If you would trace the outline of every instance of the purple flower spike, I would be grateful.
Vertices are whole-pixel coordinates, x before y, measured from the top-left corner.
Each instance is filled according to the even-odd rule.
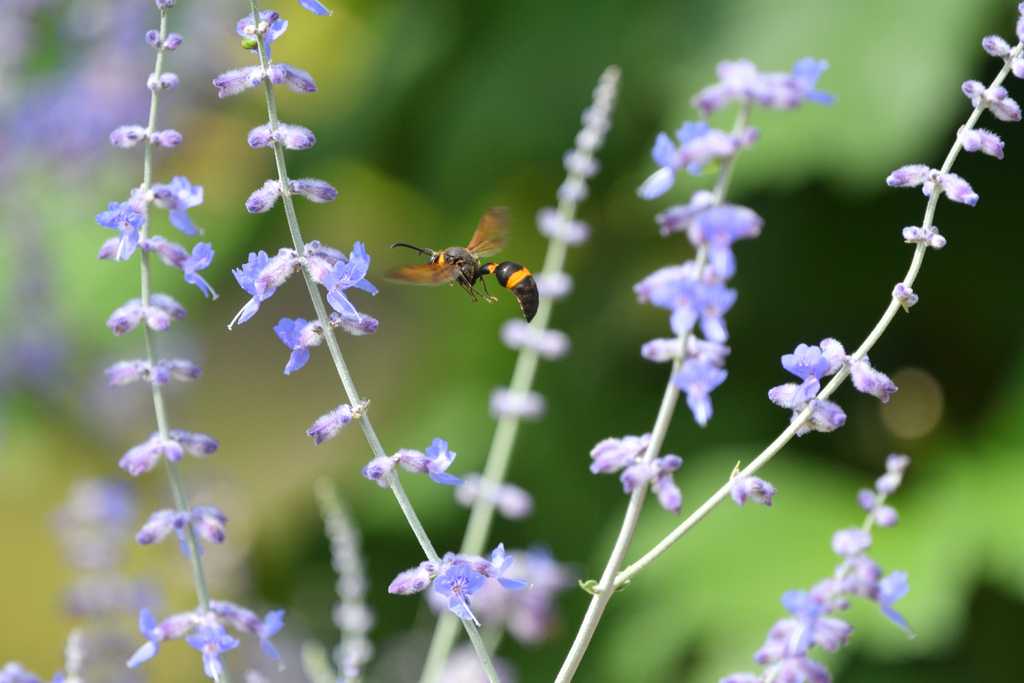
[[[447,468],[453,463],[456,457],[456,453],[448,450],[448,442],[436,437],[426,449],[426,455],[430,462],[427,466],[427,472],[432,480],[440,484],[453,486],[462,485],[463,481],[457,477],[446,472]]]
[[[335,310],[344,315],[359,316],[358,312],[344,294],[344,290],[354,287],[375,295],[379,290],[365,279],[370,263],[370,258],[366,253],[364,243],[356,242],[348,260],[344,261],[338,261],[330,273],[324,276],[322,283],[328,290],[327,296],[328,302]]]
[[[129,202],[111,202],[107,210],[95,216],[96,222],[101,226],[120,231],[120,235],[115,260],[126,260],[134,253],[139,241],[138,229],[142,227],[145,221],[144,216],[134,210]]]
[[[469,596],[478,591],[487,582],[485,577],[473,571],[468,564],[460,564],[450,567],[448,571],[434,579],[433,586],[435,591],[448,598],[448,609],[460,618],[472,620],[476,625],[481,626],[470,609]]]
[[[673,379],[675,385],[687,394],[687,403],[698,425],[704,427],[713,415],[710,393],[726,380],[728,371],[694,359],[690,359],[684,362],[680,371]]]
[[[770,507],[772,503],[772,498],[776,492],[775,486],[757,477],[749,476],[747,477],[737,477],[732,481],[730,492],[732,498],[738,505],[743,506],[748,498],[753,501]]]
[[[854,386],[857,390],[874,395],[884,403],[888,402],[890,394],[897,391],[897,387],[888,376],[872,368],[866,356],[851,365],[851,379]]]
[[[202,186],[192,186],[189,180],[183,176],[175,176],[170,183],[153,185],[154,203],[158,208],[169,210],[169,220],[173,226],[186,235],[195,235],[202,231],[195,226],[187,214],[187,210],[199,205],[203,202],[204,195]]]
[[[348,404],[342,404],[335,409],[317,419],[306,433],[314,438],[315,445],[319,445],[325,441],[338,435],[341,431],[354,417],[354,412]]]
[[[184,638],[188,644],[202,653],[205,673],[210,678],[219,680],[223,672],[223,666],[220,660],[219,655],[238,646],[241,641],[228,635],[224,628],[218,624],[213,626],[203,626],[197,629],[195,635]]]

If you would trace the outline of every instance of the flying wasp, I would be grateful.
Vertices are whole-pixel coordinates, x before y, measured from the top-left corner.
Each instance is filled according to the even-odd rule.
[[[402,246],[430,256],[428,263],[402,267],[386,274],[387,279],[397,282],[422,285],[459,284],[470,296],[475,303],[478,296],[490,304],[498,300],[489,295],[483,276],[492,273],[499,284],[509,290],[517,297],[527,322],[531,321],[537,312],[539,300],[536,283],[529,270],[520,264],[512,261],[482,264],[480,259],[499,252],[506,245],[508,217],[506,208],[493,206],[483,215],[468,247],[450,247],[440,252],[403,243],[392,244],[391,249]],[[480,293],[475,287],[479,280],[485,293]]]

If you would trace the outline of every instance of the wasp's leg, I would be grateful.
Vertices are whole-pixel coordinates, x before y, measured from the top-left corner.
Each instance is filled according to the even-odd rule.
[[[497,301],[497,298],[490,295],[487,289],[486,284],[486,280],[482,277],[480,277],[480,282],[484,290],[485,294],[481,296],[489,303],[493,303]]]
[[[452,281],[453,285],[456,281],[470,296],[472,302],[476,302],[477,298],[475,294],[475,289],[468,282],[464,276],[460,275],[459,277]]]

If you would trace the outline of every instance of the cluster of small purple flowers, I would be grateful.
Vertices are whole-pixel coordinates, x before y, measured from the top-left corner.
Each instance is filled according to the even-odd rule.
[[[203,189],[182,176],[174,177],[170,183],[147,186],[150,171],[147,153],[146,182],[131,191],[128,201],[114,202],[95,218],[99,225],[119,231],[119,235],[104,242],[98,257],[122,262],[141,249],[144,279],[149,280],[149,253],[153,253],[166,264],[183,271],[186,282],[196,285],[206,297],[217,295],[198,272],[210,265],[214,255],[210,243],[197,243],[191,251],[158,235],[149,235],[151,205],[168,211],[169,223],[185,235],[193,236],[202,232],[190,219],[187,211],[203,202]],[[281,628],[283,610],[272,612],[263,623],[247,610],[229,603],[207,600],[205,585],[196,585],[201,605],[193,611],[172,616],[158,625],[147,608],[141,611],[140,629],[148,642],[127,661],[131,669],[155,655],[159,641],[182,637],[203,654],[204,668],[210,678],[219,678],[222,670],[219,654],[238,645],[238,641],[227,635],[221,622],[258,636],[268,657],[279,658],[267,639]],[[196,564],[198,575],[202,575],[198,557],[191,557],[191,549],[201,553],[196,537],[215,543],[223,543],[227,518],[217,507],[205,505],[188,508],[185,502],[176,509],[155,511],[135,537],[140,544],[159,542],[173,531],[181,541],[182,552]],[[128,450],[118,465],[134,477],[154,469],[163,457],[171,468],[188,453],[201,458],[216,452],[219,442],[204,434],[167,429],[161,399],[156,406],[159,429],[147,441]],[[145,321],[145,335],[168,330],[172,321],[186,318],[185,307],[166,294],[150,294],[146,286],[142,297],[130,300],[111,315],[106,324],[116,336],[128,334]],[[193,362],[182,359],[157,359],[154,352],[146,359],[121,361],[105,370],[110,386],[122,386],[143,379],[158,388],[173,379],[184,381],[197,379],[202,371]],[[157,69],[146,81],[152,93],[152,111],[155,115],[158,92],[177,87],[179,79],[172,73],[161,73],[162,53],[177,49],[182,43],[181,35],[167,33],[166,13],[174,4],[173,0],[156,0],[161,13],[161,28],[146,33],[146,42],[158,51]],[[129,125],[119,127],[109,136],[113,145],[128,149],[143,141],[147,147],[174,147],[182,141],[181,134],[173,130],[153,131],[153,114],[149,126]],[[178,474],[171,474],[171,484],[176,490],[175,500],[185,500]]]
[[[738,673],[722,678],[720,683],[764,683],[768,681],[810,681],[814,683],[831,683],[831,675],[822,663],[808,658],[808,651],[814,647],[833,652],[848,642],[853,629],[847,622],[833,615],[850,607],[849,597],[857,596],[877,603],[885,616],[909,634],[914,635],[906,621],[892,606],[909,591],[906,571],[893,571],[884,577],[881,567],[865,553],[872,544],[871,525],[890,527],[897,523],[898,516],[893,508],[884,504],[886,498],[899,488],[910,459],[906,455],[891,454],[886,461],[886,473],[877,479],[874,489],[863,489],[857,493],[858,504],[869,513],[864,525],[837,531],[832,538],[832,550],[842,558],[831,577],[822,580],[809,591],[796,590],[786,592],[781,599],[783,605],[792,615],[777,622],[770,630],[764,644],[754,655],[755,662],[766,667],[762,674]]]
[[[209,600],[209,610],[199,609],[172,615],[157,623],[148,609],[142,609],[138,626],[146,641],[128,661],[128,667],[133,668],[156,655],[160,643],[170,640],[184,638],[188,644],[202,653],[205,673],[211,678],[218,678],[224,669],[218,655],[239,646],[239,640],[228,635],[222,623],[229,625],[237,631],[258,637],[261,650],[271,659],[280,660],[280,655],[269,640],[283,627],[284,610],[272,610],[261,620],[254,612],[226,601]]]
[[[328,302],[334,310],[325,321],[282,318],[273,329],[291,352],[283,373],[288,374],[303,367],[311,357],[309,349],[322,343],[325,338],[325,325],[357,336],[375,333],[379,321],[358,311],[344,292],[353,287],[375,295],[378,291],[366,278],[370,262],[363,243],[356,242],[349,256],[316,240],[302,244],[297,229],[293,226],[296,248],[283,247],[271,258],[266,252],[250,253],[248,262],[233,270],[237,283],[252,297],[227,327],[248,321],[259,308],[292,274],[303,271],[310,282],[325,287]],[[276,11],[261,11],[258,22],[251,14],[237,22],[237,31],[252,53],[259,54],[259,43],[265,46],[268,67],[257,65],[224,72],[213,81],[221,97],[237,94],[261,83],[265,78],[273,85],[283,84],[298,93],[316,93],[315,83],[308,73],[290,65],[270,63],[270,44],[285,33],[289,24]],[[312,178],[288,180],[283,176],[279,179],[268,179],[261,188],[252,193],[245,205],[250,214],[269,211],[281,196],[290,204],[292,196],[298,194],[315,203],[333,202],[338,192],[325,181]],[[316,141],[311,130],[298,125],[279,123],[275,106],[271,105],[271,121],[252,129],[247,137],[251,148],[271,148],[280,159],[284,149],[297,150],[310,149]],[[307,431],[317,445],[337,435],[350,420],[360,416],[365,404],[356,408],[344,404],[320,417]],[[301,0],[301,5],[320,16],[329,12],[315,0]]]
[[[782,364],[785,369],[803,380],[801,384],[790,383],[775,387],[768,392],[770,400],[780,406],[793,410],[792,420],[796,420],[806,408],[811,407],[811,413],[795,432],[799,437],[811,431],[831,432],[845,424],[846,416],[842,409],[833,402],[816,398],[821,387],[819,382],[823,377],[835,374],[847,366],[855,388],[862,392],[872,394],[885,403],[897,388],[886,375],[872,368],[866,355],[858,359],[847,355],[841,343],[834,339],[824,339],[819,346],[798,345],[793,354],[787,354],[782,357]]]
[[[432,585],[436,592],[447,599],[447,608],[459,618],[471,620],[479,627],[479,622],[471,609],[469,597],[481,589],[489,578],[495,579],[499,585],[507,590],[518,590],[530,586],[527,580],[504,577],[514,562],[513,555],[506,555],[503,544],[499,544],[492,552],[489,560],[479,556],[446,553],[439,563],[425,561],[416,567],[400,573],[389,586],[388,591],[393,594],[408,595],[420,592]]]
[[[684,231],[697,252],[694,260],[660,269],[633,287],[639,301],[671,311],[670,324],[675,338],[651,340],[642,347],[642,356],[656,362],[675,361],[674,384],[687,395],[687,402],[697,423],[704,427],[713,415],[710,393],[726,379],[725,358],[729,354],[727,329],[724,317],[737,300],[737,292],[725,286],[737,271],[732,243],[759,236],[764,222],[752,209],[723,202],[721,183],[715,192],[702,189],[695,191],[687,204],[671,206],[656,217],[663,236]],[[674,185],[678,171],[685,170],[692,175],[699,175],[712,165],[730,166],[738,153],[758,140],[758,130],[744,124],[753,105],[782,110],[794,108],[807,101],[830,104],[832,96],[814,89],[817,81],[828,65],[826,61],[816,61],[808,57],[797,62],[791,73],[759,73],[750,61],[721,62],[716,68],[720,81],[699,92],[691,101],[704,117],[736,101],[741,109],[733,133],[710,127],[706,121],[686,121],[676,134],[677,144],[664,132],[658,135],[651,155],[660,168],[641,185],[637,194],[648,200],[661,196]],[[698,323],[704,339],[698,339],[692,331]]]
[[[651,433],[640,436],[628,436],[621,438],[607,438],[600,442],[591,450],[590,455],[593,459],[590,467],[591,473],[614,473],[622,470],[620,477],[625,493],[630,493],[639,486],[649,484],[663,507],[677,515],[680,513],[683,500],[682,494],[674,481],[673,472],[681,466],[683,459],[675,455],[667,455],[647,462],[642,459],[650,444]]]

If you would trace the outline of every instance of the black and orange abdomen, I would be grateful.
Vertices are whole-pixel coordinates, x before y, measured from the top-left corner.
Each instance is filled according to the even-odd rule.
[[[520,264],[512,261],[508,261],[498,264],[491,263],[485,265],[486,272],[494,274],[498,283],[515,294],[520,304],[526,320],[530,322],[537,312],[539,300],[536,283],[529,270]]]

